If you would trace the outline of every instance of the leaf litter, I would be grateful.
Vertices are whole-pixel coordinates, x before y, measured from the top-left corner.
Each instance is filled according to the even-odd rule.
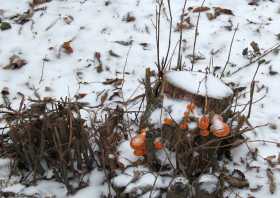
[[[127,32],[133,32],[140,37],[126,37],[118,36],[119,34],[115,32],[114,27],[108,29],[107,35],[113,30],[115,34],[111,39],[112,46],[102,46],[97,45],[96,49],[88,48],[94,55],[94,63],[96,68],[95,72],[89,67],[86,69],[79,65],[84,65],[83,55],[82,51],[85,46],[80,47],[80,42],[87,43],[93,38],[86,38],[85,42],[79,40],[83,39],[83,35],[78,35],[75,39],[75,54],[70,42],[64,47],[62,47],[65,53],[72,56],[61,56],[59,61],[50,54],[52,60],[47,64],[53,69],[46,69],[45,77],[42,83],[45,87],[51,86],[51,88],[45,100],[30,100],[29,104],[23,101],[24,107],[20,105],[21,111],[13,109],[11,105],[15,105],[17,99],[15,99],[15,84],[7,84],[8,75],[3,82],[5,86],[2,87],[2,97],[4,102],[0,109],[4,109],[8,111],[4,117],[8,121],[12,122],[11,117],[6,115],[12,115],[13,119],[18,119],[17,114],[23,110],[29,111],[32,108],[36,110],[34,115],[29,115],[31,124],[36,118],[38,111],[43,113],[41,103],[48,103],[48,105],[52,104],[51,96],[47,99],[49,94],[55,95],[59,98],[64,94],[69,95],[70,91],[74,100],[91,101],[92,105],[88,106],[88,103],[55,100],[52,103],[59,103],[82,106],[81,112],[90,112],[90,119],[85,119],[84,123],[84,127],[89,130],[92,138],[90,143],[94,148],[95,163],[93,163],[94,169],[98,168],[104,172],[93,171],[92,173],[98,182],[100,177],[104,186],[91,181],[87,174],[90,170],[82,170],[74,166],[74,173],[75,177],[71,176],[72,173],[62,178],[57,175],[56,180],[61,181],[67,186],[69,193],[77,192],[77,196],[83,197],[81,188],[89,189],[87,187],[94,183],[93,188],[97,187],[103,193],[109,196],[134,196],[138,197],[146,195],[153,197],[165,195],[168,190],[167,196],[173,196],[175,187],[180,188],[180,185],[185,185],[185,189],[196,189],[197,177],[206,173],[214,175],[219,178],[218,188],[215,192],[217,196],[221,196],[221,192],[228,193],[234,188],[234,192],[244,194],[249,191],[251,197],[254,192],[265,194],[266,187],[255,182],[251,174],[251,171],[257,170],[262,172],[262,170],[266,165],[270,167],[265,173],[269,184],[269,191],[275,194],[278,192],[275,186],[277,179],[277,172],[274,171],[277,166],[277,155],[273,153],[266,154],[267,157],[261,157],[262,153],[267,152],[267,148],[272,148],[266,144],[280,145],[275,141],[267,142],[270,135],[266,137],[261,136],[264,140],[260,140],[259,149],[249,149],[247,157],[245,150],[239,148],[245,146],[243,143],[249,139],[248,145],[255,145],[257,142],[250,143],[250,139],[257,139],[250,134],[262,134],[260,129],[254,127],[248,122],[253,120],[255,126],[261,125],[257,119],[258,117],[265,118],[257,112],[261,112],[265,115],[271,115],[267,112],[263,112],[270,103],[266,101],[262,106],[258,107],[257,97],[262,93],[264,89],[257,88],[256,96],[250,98],[250,102],[245,105],[245,107],[253,103],[256,109],[256,113],[254,109],[250,120],[246,119],[246,112],[242,111],[225,111],[222,116],[224,122],[231,124],[237,124],[241,133],[244,128],[244,134],[240,135],[234,131],[232,136],[221,139],[212,136],[211,129],[209,138],[204,145],[198,140],[201,139],[198,132],[189,132],[193,129],[196,129],[195,123],[199,117],[199,112],[208,112],[212,111],[216,113],[221,111],[204,106],[196,109],[198,114],[192,115],[190,113],[189,117],[184,117],[182,111],[173,119],[174,114],[173,106],[175,109],[178,104],[174,100],[167,101],[177,105],[165,107],[166,98],[161,98],[161,87],[165,82],[160,79],[165,74],[165,70],[152,70],[153,75],[141,75],[141,71],[142,65],[150,65],[156,60],[150,58],[152,50],[148,50],[150,54],[140,55],[135,43],[148,43],[150,49],[155,49],[150,39],[141,39],[141,34],[137,31],[146,32],[146,27],[140,25],[142,18],[146,23],[150,23],[150,17],[149,22],[145,21],[144,16],[135,11],[126,8],[123,12],[116,14],[112,19],[115,23],[115,18],[119,21],[118,25],[128,22],[125,27]],[[197,58],[195,63],[199,63],[201,65],[208,65],[208,56],[206,51],[209,47],[201,46],[207,39],[210,41],[214,38],[215,42],[215,48],[221,50],[213,55],[215,61],[210,61],[213,67],[222,68],[221,63],[221,57],[220,53],[223,53],[224,49],[217,38],[221,38],[221,42],[225,43],[222,37],[210,37],[205,35],[204,32],[211,36],[208,32],[210,26],[214,23],[219,23],[222,19],[232,20],[232,24],[236,23],[235,17],[240,19],[240,11],[227,2],[222,5],[200,5],[194,4],[189,6],[194,8],[193,12],[206,13],[207,17],[213,21],[199,27],[199,33],[205,36],[199,36],[200,43],[197,48],[205,58]],[[260,59],[267,53],[263,48],[269,47],[265,40],[261,41],[253,36],[247,38],[246,43],[238,39],[237,44],[239,50],[238,55],[232,55],[235,57],[229,65],[237,65],[238,69],[241,63],[245,63],[247,58],[250,62],[248,66],[244,67],[248,70],[252,69],[251,65],[255,62],[260,64],[260,60],[266,64],[262,64],[263,69],[268,69],[263,73],[274,77],[272,79],[277,77],[278,70],[274,62],[266,61]],[[26,31],[30,31],[27,27],[30,21],[35,20],[37,23],[39,12],[44,20],[44,14],[49,12],[44,13],[44,9],[39,6],[46,6],[50,10],[56,1],[33,1],[30,8],[28,5],[23,11],[15,15],[11,18],[5,18],[8,22],[12,21],[15,22],[11,30],[0,32],[4,35],[9,32],[14,34],[18,26],[17,24],[22,25],[21,33],[26,37]],[[52,84],[49,79],[49,72],[53,73],[60,72],[59,70],[64,70],[64,65],[70,66],[67,70],[72,69],[71,64],[78,66],[83,72],[80,81],[89,82],[85,84],[80,84],[78,90],[72,91],[75,87],[75,83],[71,83],[67,88],[60,89],[55,82],[56,81],[61,83],[59,79],[61,79],[60,74],[57,78],[53,75],[52,80],[56,84]],[[147,147],[146,154],[142,157],[137,157],[133,155],[133,151],[129,145],[129,141],[144,129],[148,128],[146,132]],[[246,92],[253,92],[246,88],[246,83],[242,79],[247,79],[239,77],[243,75],[238,74],[238,78],[242,80],[241,81],[236,83],[234,88],[236,95],[230,103],[223,101],[228,105],[234,109],[238,109],[242,103],[238,104],[240,99],[241,103],[246,97]],[[159,125],[154,125],[147,120],[147,116],[155,112],[159,108],[163,108],[164,116],[168,117],[172,115],[170,118],[172,123],[170,132],[166,131],[166,126],[162,126],[162,122],[158,122]],[[48,33],[52,35],[55,31],[59,31],[60,18],[63,24],[70,28],[74,27],[80,20],[75,13],[75,8],[71,16],[65,22],[65,18],[60,17],[56,22],[57,26],[52,26],[52,28],[48,29]],[[128,174],[129,167],[136,173],[134,179],[130,181],[126,189],[119,187],[117,183],[112,184],[111,181],[114,177],[123,176],[122,173]],[[41,93],[46,94],[36,87],[33,78],[36,79],[36,75],[30,77],[29,82],[30,91],[34,93],[38,99]],[[191,31],[192,27],[188,28],[183,26],[185,22],[190,24],[197,18],[194,14],[181,23],[182,27],[177,28],[177,32],[187,31]],[[252,2],[240,2],[240,6],[244,8],[266,4],[267,2],[260,1]],[[54,44],[51,38],[48,42],[52,43],[52,46],[60,46],[62,41],[72,41],[73,35],[69,35],[65,37],[66,33],[62,38],[56,39],[60,41]],[[200,52],[195,52],[191,54],[189,37],[186,35],[188,41],[186,44],[185,49],[189,56],[191,61]],[[165,147],[159,150],[155,150],[153,142],[161,136]],[[126,54],[120,49],[128,46],[132,46],[132,59],[130,54],[128,57],[118,55]],[[37,172],[38,167],[43,166],[40,164],[19,172],[23,175],[30,170],[32,174]],[[24,49],[24,57],[28,57],[28,69],[34,65],[33,59],[26,54],[31,50]],[[10,59],[10,70],[22,68],[25,64],[18,62],[12,64]],[[228,84],[236,78],[230,76],[231,68],[228,66],[225,80]],[[240,155],[242,158],[241,163],[248,164],[245,166],[239,165],[240,170],[231,164],[233,159],[236,164]],[[178,182],[173,183],[169,181],[174,178],[179,175],[185,179],[190,180],[186,183],[179,183],[183,180],[178,179]],[[82,6],[83,8],[94,3],[87,1],[83,1],[76,4],[77,7]],[[189,164],[180,159],[180,155],[184,160],[189,151],[192,155],[188,159],[194,160]],[[197,165],[194,170],[198,175],[193,175],[188,172],[192,163]],[[172,8],[178,9],[180,14],[183,6],[172,2]],[[181,100],[182,96],[174,89],[175,100]],[[67,130],[62,130],[68,137],[71,132],[69,129],[69,124],[65,124]],[[101,4],[109,8],[116,5],[112,2],[108,2]],[[141,87],[134,90],[129,85],[135,85],[140,82]],[[188,65],[192,63],[186,59],[183,67],[188,69]],[[164,65],[169,62],[164,60],[158,62],[158,66]],[[93,43],[103,42],[101,37],[95,35],[97,40]],[[128,59],[128,66],[120,65],[120,61],[126,62],[125,59]],[[220,162],[226,163],[223,165],[231,170],[223,169],[219,165]],[[247,52],[245,49],[243,58],[240,52],[248,45]],[[263,31],[261,24],[257,29],[258,34]],[[99,97],[92,97],[92,93],[100,93]],[[257,84],[256,87],[262,87],[258,80],[253,85]],[[81,179],[72,183],[78,175],[80,175]],[[190,190],[184,195],[194,196]],[[53,64],[59,64],[59,69],[54,69]],[[165,13],[167,22],[170,21],[168,13]],[[267,85],[272,90],[274,86],[272,83]],[[76,119],[76,109],[73,113],[73,119]],[[152,172],[156,176],[152,176],[144,172]],[[27,177],[25,181],[32,181],[32,177]],[[66,78],[70,83],[71,79],[62,75],[62,78]],[[68,13],[64,13],[60,16],[70,16]],[[238,30],[243,34],[246,28]],[[107,71],[107,64],[113,72]],[[41,34],[35,23],[34,28]],[[136,103],[141,107],[132,108]],[[276,123],[277,128],[277,119],[268,123]],[[10,145],[5,142],[5,146],[13,146],[10,141]],[[168,12],[168,7],[165,3],[165,11]],[[236,154],[235,150],[241,150],[242,152]],[[112,61],[108,56],[116,57]],[[206,104],[210,104],[208,100],[203,100]],[[171,108],[171,111],[165,111],[165,108]],[[36,7],[33,14],[31,7]],[[86,27],[91,25],[85,25],[84,28],[88,31],[88,27]],[[219,158],[220,154],[223,157],[222,162]],[[190,133],[189,138],[183,135]],[[219,75],[219,71],[215,71],[215,75]],[[169,133],[176,134],[173,138]],[[36,144],[37,139],[35,134],[34,140]],[[232,31],[232,28],[227,28],[227,31]],[[12,49],[9,54],[15,54]],[[266,164],[261,164],[261,158]],[[215,32],[211,35],[219,34],[219,32]],[[276,53],[277,47],[272,51]],[[8,128],[3,127],[7,133]],[[138,1],[138,6],[143,4]],[[125,21],[122,16],[127,16]],[[259,23],[250,25],[258,26]],[[113,50],[119,52],[113,54]],[[8,60],[7,56],[2,60]],[[7,71],[2,70],[7,74],[10,75]],[[168,37],[165,37],[163,32],[166,41],[168,41]],[[196,70],[205,71],[201,68]],[[56,89],[60,90],[57,95]],[[175,152],[177,157],[172,156]],[[221,31],[222,35],[227,33]],[[37,33],[33,32],[35,38]],[[60,34],[55,33],[58,38]],[[265,180],[261,179],[263,185]],[[235,188],[241,188],[244,190],[239,190]],[[68,63],[65,59],[71,60]],[[263,71],[257,74],[262,75]],[[135,96],[134,92],[140,95]],[[260,10],[257,6],[255,10]],[[202,31],[204,27],[207,31]],[[153,80],[149,82],[149,77]],[[79,155],[74,155],[74,157],[79,157]],[[148,8],[145,12],[149,13]],[[132,67],[134,64],[139,66]],[[68,184],[71,179],[71,185]],[[275,31],[274,36],[278,33]],[[182,57],[187,56],[185,53]],[[245,132],[247,129],[250,133]],[[1,65],[5,65],[2,61]],[[209,69],[211,73],[211,65]],[[159,75],[159,79],[155,76]],[[196,95],[194,99],[198,99]],[[56,123],[55,119],[52,123]],[[138,192],[134,191],[138,188]],[[268,43],[271,44],[271,39]],[[145,46],[142,46],[144,51]],[[115,49],[115,46],[120,47]],[[92,55],[87,56],[92,58]],[[198,64],[195,67],[199,68]],[[263,79],[260,76],[261,82]],[[209,113],[211,118],[212,113]],[[57,130],[54,126],[54,131]],[[62,143],[61,148],[64,148]],[[120,147],[125,148],[120,150]],[[63,172],[55,172],[57,173],[64,173]],[[147,182],[152,180],[152,183]],[[170,183],[170,188],[167,187]],[[75,23],[73,20],[75,16]],[[44,50],[44,57],[46,52]],[[137,77],[135,79],[135,72]],[[48,49],[49,46],[44,48]],[[52,127],[49,128],[53,131]],[[136,2],[136,8],[138,8]],[[53,21],[51,19],[47,21]],[[202,21],[204,21],[202,16]],[[103,84],[106,88],[102,86]],[[193,150],[196,152],[191,152]]]

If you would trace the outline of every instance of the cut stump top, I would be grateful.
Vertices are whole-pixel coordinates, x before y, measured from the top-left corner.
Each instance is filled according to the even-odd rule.
[[[166,73],[165,74],[165,78],[166,82],[176,88],[178,88],[187,92],[191,94],[198,95],[204,97],[208,96],[207,97],[220,100],[227,98],[233,95],[233,92],[231,88],[226,85],[223,81],[218,78],[215,77],[211,74],[206,74],[201,72],[179,71],[171,71]]]

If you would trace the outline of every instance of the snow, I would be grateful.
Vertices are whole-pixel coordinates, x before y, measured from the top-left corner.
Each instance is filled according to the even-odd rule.
[[[133,150],[130,145],[130,141],[125,141],[121,143],[118,149],[119,153],[118,161],[124,165],[126,168],[129,165],[131,165],[131,163],[136,161],[142,157],[138,157],[133,154]]]
[[[113,181],[112,181],[115,186],[121,187],[125,187],[130,183],[133,178],[132,176],[124,174],[120,174],[122,175],[119,175],[113,178]]]
[[[200,72],[178,71],[170,71],[165,74],[165,79],[174,86],[182,89],[191,93],[196,94],[202,96],[207,96],[211,98],[220,99],[222,99],[231,96],[233,93],[233,91],[219,79],[215,77],[211,74],[207,74]]]
[[[19,184],[16,184],[6,187],[2,189],[0,189],[4,192],[8,192],[21,193],[25,188],[25,186],[21,184],[17,183]]]
[[[85,188],[84,188],[74,195],[69,197],[71,197],[71,198],[90,197],[100,197],[103,195],[108,194],[109,189],[107,183],[106,185],[106,181],[104,184],[105,176],[103,171],[101,171],[95,170],[91,172],[89,176],[89,186]]]
[[[216,131],[220,130],[224,128],[224,124],[222,120],[218,117],[214,115],[211,122],[212,123],[211,127],[211,131]]]
[[[124,192],[127,193],[131,193],[142,194],[142,189],[149,188],[153,187],[154,185],[154,189],[153,193],[157,194],[157,189],[161,188],[165,188],[169,185],[171,181],[171,177],[160,176],[156,176],[148,172],[150,170],[142,166],[137,166],[135,167],[129,167],[125,169],[122,173],[118,174],[118,176],[114,177],[112,180],[114,186],[123,187],[125,188]],[[151,191],[146,192],[149,194],[150,192]],[[141,195],[145,197],[147,195]]]
[[[88,102],[93,106],[100,105],[100,99],[96,96],[100,92],[107,89],[110,94],[115,87],[101,84],[108,78],[123,78],[122,70],[126,70],[123,92],[125,99],[143,93],[143,87],[139,82],[144,76],[146,66],[155,71],[156,47],[153,23],[155,24],[155,1],[147,0],[130,1],[126,0],[113,0],[109,6],[104,6],[104,1],[89,0],[80,1],[76,0],[55,0],[44,5],[47,9],[35,13],[33,17],[34,24],[29,22],[21,26],[8,19],[15,14],[25,12],[28,8],[28,0],[0,0],[0,18],[11,23],[12,29],[0,32],[0,91],[4,86],[9,88],[12,106],[16,107],[21,98],[17,93],[21,92],[27,97],[34,98],[34,88],[42,97],[49,96],[58,98],[68,96],[72,97],[78,93],[88,93],[81,101]],[[189,86],[190,79],[198,81],[205,77],[204,73],[198,73],[199,70],[204,71],[209,64],[209,59],[213,57],[213,66],[221,67],[217,71],[218,77],[226,62],[233,32],[225,28],[232,22],[233,28],[239,23],[239,27],[232,48],[230,60],[225,72],[234,71],[250,61],[242,55],[242,49],[249,47],[252,40],[258,43],[262,52],[280,41],[274,36],[279,33],[279,0],[272,1],[264,0],[258,1],[259,6],[248,6],[249,0],[226,1],[222,0],[207,0],[204,5],[210,7],[219,6],[233,10],[234,16],[221,15],[212,21],[208,20],[205,13],[201,13],[196,49],[196,54],[200,53],[206,58],[197,62],[194,67],[196,78],[189,74],[176,79],[196,94],[198,87]],[[250,122],[254,126],[268,123],[275,124],[277,128],[263,127],[246,134],[251,141],[262,140],[279,142],[280,112],[279,76],[280,69],[279,65],[280,57],[272,53],[264,58],[270,62],[261,66],[256,79],[258,87],[266,87],[255,94],[254,101],[266,95],[264,99],[253,105]],[[229,170],[237,168],[245,173],[250,183],[250,187],[263,186],[258,192],[252,192],[248,189],[234,189],[234,193],[229,194],[229,197],[257,197],[276,198],[280,197],[279,187],[274,194],[270,194],[266,172],[268,164],[262,157],[279,154],[280,148],[273,144],[258,142],[252,142],[247,144],[251,149],[258,148],[259,156],[257,162],[251,159],[246,145],[239,146],[232,151],[233,162],[229,162]],[[63,186],[53,181],[41,181],[36,185],[27,188],[21,184],[16,183],[14,177],[5,190],[29,194],[38,193],[43,197],[53,193],[56,197],[66,196]],[[101,171],[94,170],[89,176],[91,182],[89,187],[83,189],[73,196],[78,198],[91,197],[98,197],[109,192],[105,177]],[[247,94],[240,98],[239,104],[247,104],[249,96],[250,83],[256,68],[256,63],[239,72],[221,79],[226,82],[233,82],[240,86],[246,86]],[[118,160],[127,167],[140,158],[133,155],[133,151],[129,145],[129,141],[123,141],[118,149],[119,155]],[[194,29],[183,31],[183,37],[186,41],[183,56],[186,71],[191,69],[191,63],[187,56],[192,54],[194,33]],[[222,97],[233,94],[228,87],[221,86],[221,82],[212,84],[213,77],[209,75],[206,85],[210,84],[208,96],[212,92],[215,97]],[[15,53],[29,62],[19,70],[3,70],[2,66],[7,64],[10,58]],[[164,15],[162,22],[160,56],[165,55],[168,44],[168,23]],[[177,121],[181,118],[188,102],[177,101],[171,114]],[[171,6],[173,11],[174,25],[178,22],[183,4],[182,0],[173,0]],[[58,50],[63,42],[75,38],[72,43],[74,53],[69,55],[62,52],[58,58]],[[96,51],[101,52],[101,57],[104,67],[104,72],[97,74],[93,57]],[[9,173],[8,161],[0,159],[0,180],[7,178]],[[145,182],[150,186],[155,177],[149,173],[144,179],[132,184],[129,188],[144,186]],[[280,186],[280,179],[279,164],[273,169],[276,185]],[[122,20],[129,12],[136,17],[136,21],[128,24]],[[68,25],[63,21],[63,16],[73,15],[74,21]],[[202,2],[198,0],[188,0],[187,6],[199,6]],[[175,46],[179,37],[178,33],[174,32],[171,45],[172,50]],[[133,39],[133,44],[129,46],[118,45],[115,41],[128,41]],[[248,169],[241,159],[249,159],[251,165],[259,168]],[[44,57],[50,59],[45,64],[43,79],[40,83]],[[108,53],[109,49],[119,54],[119,58],[111,57]],[[269,75],[269,66],[279,74],[273,76]],[[191,20],[194,25],[197,18],[197,13],[192,13]],[[129,106],[131,111],[138,110],[139,105],[135,104]],[[205,86],[200,86],[199,94],[206,94]],[[160,116],[160,111],[152,116],[156,123]],[[115,181],[123,185],[122,180],[124,175]],[[128,50],[129,54],[126,68],[124,66]],[[142,47],[139,43],[147,43],[148,47]],[[173,102],[166,100],[166,107]],[[176,65],[176,57],[171,64]],[[52,91],[47,91],[46,87],[50,87]],[[110,102],[121,100],[117,98]],[[168,178],[163,186],[168,184]],[[1,97],[0,104],[4,103]],[[104,105],[109,105],[107,100]],[[237,110],[243,109],[242,105]],[[174,57],[178,55],[176,51]]]
[[[187,105],[191,103],[191,101],[176,99],[171,98],[165,95],[164,94],[163,103],[163,107],[161,110],[160,108],[155,110],[151,115],[150,118],[150,122],[156,125],[157,126],[161,124],[164,119],[165,118],[170,117],[177,123],[179,123],[182,119],[184,115],[184,111],[185,113],[187,110]],[[194,110],[193,115],[198,117],[202,115],[202,109],[198,107],[197,106]],[[196,123],[191,123],[191,126],[189,127],[195,127]]]
[[[211,194],[212,193],[216,191],[217,189],[218,182],[218,178],[216,176],[207,174],[205,174],[201,176],[200,177],[198,181],[200,186],[200,189],[205,191]]]
[[[8,177],[9,173],[9,170],[10,162],[12,162],[8,159],[0,159],[0,171],[1,169],[0,174],[0,179],[3,179]]]
[[[156,177],[156,176],[150,173],[146,173],[148,174],[144,174],[140,179],[133,183],[131,183],[126,187],[125,192],[129,193],[130,192],[134,191],[135,189],[139,189],[147,187],[151,187],[154,186],[156,190],[156,188],[164,188],[168,187],[169,183],[171,182],[171,178],[170,177],[166,177],[160,176]]]
[[[21,193],[26,195],[30,195],[31,196],[35,194],[39,195],[43,197],[53,197],[62,198],[66,196],[67,195],[67,191],[66,187],[62,184],[58,182],[50,181],[40,181],[35,185],[37,186],[33,186],[25,188]]]
[[[173,181],[172,183],[174,184],[177,183],[181,183],[185,185],[189,184],[189,182],[186,178],[182,177],[176,177]]]

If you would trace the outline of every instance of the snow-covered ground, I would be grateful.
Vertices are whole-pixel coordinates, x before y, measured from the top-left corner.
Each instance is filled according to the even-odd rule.
[[[55,0],[37,7],[43,9],[36,11],[30,21],[21,25],[8,18],[17,14],[23,14],[29,7],[28,0],[0,0],[0,18],[10,23],[13,28],[0,32],[0,90],[8,86],[12,103],[16,105],[21,98],[19,92],[28,97],[35,97],[35,93],[41,96],[56,97],[72,96],[82,93],[88,94],[81,100],[88,102],[93,106],[101,104],[99,93],[107,92],[112,95],[114,91],[114,86],[102,84],[106,79],[125,78],[123,90],[125,100],[142,93],[143,89],[139,82],[144,76],[146,66],[155,69],[156,55],[155,28],[155,12],[156,0],[150,0]],[[238,24],[238,29],[234,40],[230,59],[226,72],[236,70],[249,62],[248,58],[241,53],[248,47],[251,52],[250,42],[254,41],[258,44],[261,53],[280,42],[279,34],[280,30],[280,0],[257,0],[258,5],[247,5],[254,0],[206,0],[204,5],[212,9],[207,12],[213,12],[214,7],[223,7],[232,10],[234,15],[221,15],[211,21],[207,19],[206,12],[201,13],[198,31],[196,50],[203,58],[194,65],[194,70],[204,70],[209,64],[211,56],[215,66],[223,67],[227,61],[230,44],[235,28]],[[276,51],[264,57],[267,62],[260,67],[256,79],[259,90],[255,95],[254,101],[266,96],[253,106],[250,122],[253,126],[269,123],[267,127],[259,128],[252,132],[245,134],[252,140],[264,140],[280,143],[280,96],[279,92],[280,70],[280,57]],[[248,144],[251,149],[258,148],[258,160],[247,164],[242,164],[243,159],[250,158],[247,145],[243,145],[233,150],[234,161],[229,165],[233,169],[239,169],[245,172],[250,184],[250,188],[242,190],[234,190],[232,197],[248,197],[280,197],[280,163],[278,159],[280,148],[276,144],[257,141]],[[17,183],[15,178],[6,185],[4,181],[9,172],[7,159],[0,159],[0,188],[4,191],[12,191],[29,194],[35,193],[45,197],[51,194],[61,197],[66,197],[66,190],[64,186],[58,183],[50,181],[41,181],[34,187],[25,188],[22,184]],[[108,191],[108,187],[104,183],[104,173],[94,169],[88,176],[90,186],[78,192],[74,197],[99,197]],[[249,89],[257,64],[253,64],[238,72],[223,79],[228,82],[234,82]],[[189,57],[192,53],[195,27],[183,31],[184,46],[183,59],[187,70],[192,66]],[[167,11],[162,15],[160,55],[165,55],[168,44],[168,27]],[[17,70],[5,70],[1,68],[9,63],[9,58],[13,55],[17,55],[26,60],[27,64]],[[181,13],[184,2],[180,0],[172,0],[171,5],[175,29]],[[269,191],[269,181],[267,177],[267,168],[272,168],[276,184],[276,191],[273,195]],[[121,145],[124,157],[134,158],[128,144],[125,142]],[[61,47],[63,43],[71,40],[73,53],[65,53]],[[202,0],[189,0],[186,7],[201,6]],[[100,54],[103,67],[103,71],[99,73],[96,67],[98,63],[95,56]],[[179,39],[179,33],[174,31],[172,35],[172,50]],[[155,176],[147,174],[141,181],[153,184]],[[265,158],[274,155],[273,161],[277,162],[274,167],[270,167]],[[198,13],[190,14],[192,24],[196,24]],[[238,101],[243,104],[249,100],[249,92]],[[128,184],[120,177],[113,180],[125,186]],[[168,181],[163,179],[159,185],[166,186]],[[127,22],[128,15],[136,17]],[[257,190],[254,190],[257,186],[263,186]],[[116,97],[112,100],[122,100]],[[217,74],[223,70],[219,69]]]

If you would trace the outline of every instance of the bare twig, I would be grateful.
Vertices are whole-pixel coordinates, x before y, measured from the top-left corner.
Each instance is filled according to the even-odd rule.
[[[180,28],[180,35],[179,42],[178,55],[177,64],[177,68],[178,70],[182,70],[182,56],[181,52],[182,44],[182,40],[183,28]],[[184,3],[183,9],[182,10],[181,19],[180,23],[183,24],[184,17],[186,4],[187,2],[187,0],[185,0]]]
[[[168,46],[167,51],[166,53],[164,62],[163,67],[163,71],[166,67],[166,66],[169,55],[171,45],[172,35],[172,31],[173,19],[171,7],[170,0],[167,0],[168,7],[169,13],[170,22],[169,27],[169,35]]]
[[[45,30],[46,31],[50,30],[51,28],[57,24],[57,23],[61,18],[61,16],[58,17],[48,26],[47,27]]]
[[[195,35],[193,47],[192,62],[191,60],[192,65],[191,67],[191,71],[193,71],[195,59],[195,51],[196,45],[198,34],[198,29],[199,23],[201,12],[199,12],[197,22],[196,21]],[[202,2],[201,6],[202,8],[205,2],[205,0],[203,0],[203,2]]]
[[[157,67],[159,75],[160,75],[160,70],[161,72],[160,65],[160,29],[161,17],[161,13],[163,2],[163,0],[159,0],[161,1],[157,3],[158,8],[157,6],[156,9],[156,37],[157,53]]]
[[[261,64],[263,63],[263,61],[259,61],[258,64],[257,68],[254,74],[253,78],[251,82],[250,89],[250,98],[249,102],[250,100],[248,113],[247,116],[247,120],[250,116],[253,102],[254,91],[255,89],[255,79]]]
[[[123,82],[122,80],[121,88],[122,92],[121,97],[123,101],[123,106],[124,104],[125,111],[128,111],[128,108],[126,103],[125,100],[123,93],[123,88],[125,80],[125,72],[127,65],[129,54],[131,50],[132,46],[133,45],[131,45],[128,50],[126,57],[125,63],[123,69],[123,74],[122,72],[123,78],[122,76]],[[127,114],[127,121],[129,122],[129,118],[127,113],[126,116]],[[132,134],[128,133],[130,137],[132,136],[130,135]],[[129,125],[129,123],[127,124]]]
[[[246,68],[257,62],[269,54],[272,53],[272,52],[280,47],[280,43],[277,44],[265,51],[262,55],[258,57],[254,60],[248,63],[243,66],[242,66],[236,70],[231,73],[231,75],[233,75]]]
[[[39,83],[40,85],[43,80],[44,73],[45,65],[48,60],[46,56],[43,58],[43,67],[42,65],[41,75]]]
[[[253,130],[257,128],[263,127],[268,125],[269,124],[264,124],[262,125],[261,125],[253,127],[243,129],[237,133],[231,134],[233,135],[228,136],[218,139],[211,140],[201,145],[194,148],[192,149],[194,150],[198,150],[206,147],[207,146],[212,145],[219,142],[223,140],[226,140],[231,138],[237,135],[240,135]]]
[[[234,33],[231,40],[229,51],[226,63],[225,64],[222,72],[220,78],[224,77],[224,73],[228,64],[230,60],[231,53],[234,40],[235,36],[239,26],[239,24],[238,24],[235,29],[234,32]]]

